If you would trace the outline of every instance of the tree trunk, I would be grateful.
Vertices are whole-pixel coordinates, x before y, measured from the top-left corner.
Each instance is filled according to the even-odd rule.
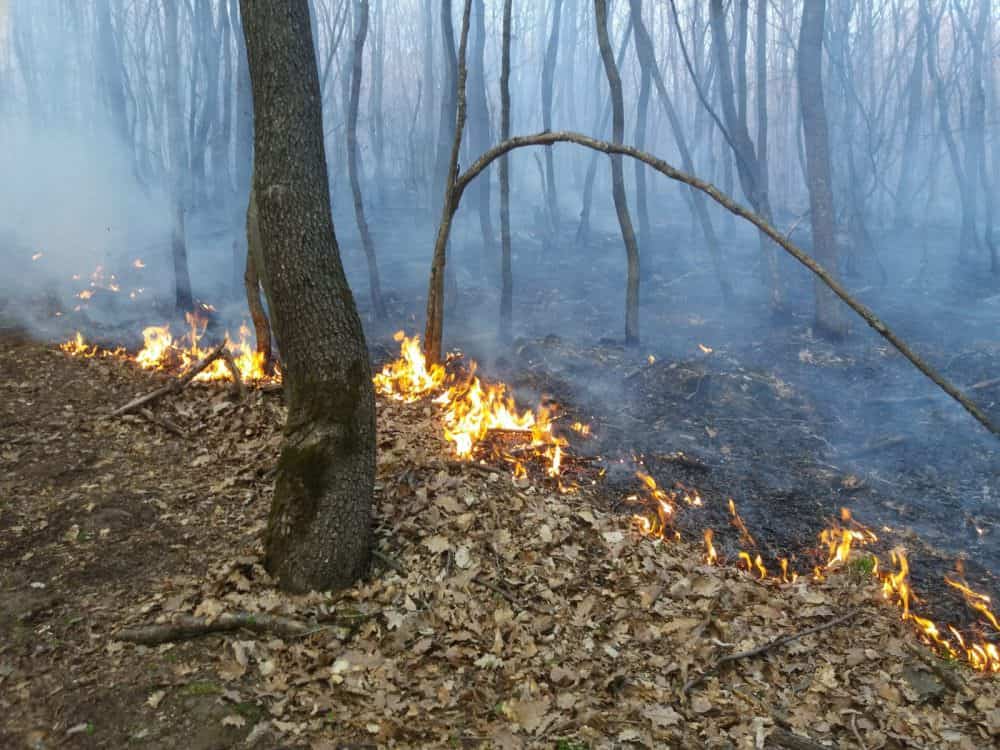
[[[369,0],[355,0],[355,15],[356,23],[352,59],[351,76],[346,128],[347,154],[348,170],[353,200],[354,211],[362,245],[366,257],[369,274],[369,286],[373,315],[376,320],[384,320],[387,314],[381,292],[376,252],[366,217],[360,184],[358,162],[357,132],[364,47],[369,25]]]
[[[265,290],[282,354],[288,415],[265,542],[265,565],[284,590],[298,592],[348,587],[367,572],[372,544],[371,509],[374,489],[376,433],[373,385],[362,326],[343,271],[330,210],[319,83],[312,38],[308,0],[268,3],[240,0],[252,83],[255,123],[254,189],[259,221]]]
[[[445,179],[443,180],[444,196],[442,203],[442,214],[434,247],[427,299],[424,349],[427,360],[432,363],[440,363],[442,359],[442,349],[447,251],[452,221],[460,198],[455,189],[455,182],[459,174],[458,163],[466,117],[466,80],[467,74],[466,59],[472,0],[465,0],[458,58],[455,62],[456,72],[456,84],[451,96],[456,102],[456,113],[452,146]],[[448,27],[445,32],[448,44],[453,45],[450,14],[450,0],[444,0],[448,7]]]
[[[648,206],[647,181],[646,166],[637,160],[633,165],[635,169],[636,201],[639,224],[639,239],[638,246],[641,255],[649,251],[651,244],[651,233]],[[646,150],[646,136],[648,116],[648,108],[652,85],[651,67],[640,58],[640,84],[634,136],[635,148],[642,150]],[[636,43],[638,48],[638,24],[642,24],[641,13],[641,0],[630,0],[631,10],[633,16],[632,23],[636,31]]]
[[[486,40],[485,7],[484,0],[474,0],[472,8],[473,16],[470,29],[472,61],[469,70],[469,144],[473,153],[478,154],[488,149],[491,144],[490,126],[485,77],[485,62],[484,57]],[[480,226],[483,242],[483,252],[484,266],[488,267],[494,261],[496,243],[491,215],[491,186],[488,174],[485,179],[478,182],[476,188],[476,195]]]
[[[639,345],[639,296],[640,262],[637,244],[627,204],[621,155],[613,154],[611,158],[613,199],[626,252],[627,270],[625,331],[625,345]],[[610,91],[612,106],[612,143],[622,144],[624,140],[624,109],[621,79],[610,42],[607,24],[607,0],[594,0],[597,32],[601,55]]]
[[[187,169],[187,156],[182,121],[179,74],[179,39],[178,30],[179,20],[177,4],[168,2],[164,4],[164,37],[166,77],[166,93],[165,100],[170,163],[171,210],[172,214],[171,247],[175,286],[175,308],[178,313],[192,312],[194,306],[187,258],[184,207],[186,197],[185,180]]]
[[[807,180],[814,251],[813,257],[832,274],[836,272],[838,265],[828,132],[824,101],[822,75],[822,61],[826,0],[812,0],[804,5],[799,38],[797,76],[807,167]],[[829,287],[818,279],[814,281],[817,331],[830,337],[841,338],[846,334],[846,326],[838,300]]]
[[[767,220],[771,221],[771,209],[767,192],[766,179],[762,172],[766,167],[766,163],[756,151],[748,129],[746,119],[740,119],[737,111],[725,23],[725,13],[721,0],[710,0],[710,23],[718,73],[719,93],[721,100],[727,138],[736,158],[738,176],[744,193],[757,213]],[[772,309],[777,310],[783,308],[783,296],[774,247],[761,235],[760,244]],[[766,80],[766,69],[762,76]],[[758,68],[758,78],[762,77]],[[763,81],[758,80],[759,87]],[[745,65],[745,61],[738,61]]]
[[[261,300],[261,273],[258,269],[264,269],[264,257],[260,233],[259,219],[255,199],[255,192],[251,189],[246,222],[246,235],[247,251],[245,255],[244,290],[255,333],[256,352],[262,356],[263,367],[266,372],[271,372],[273,368],[273,355],[271,330],[270,323]]]
[[[541,88],[543,129],[552,130],[552,115],[554,76],[558,53],[563,0],[554,0],[552,25],[543,62]],[[551,147],[545,150],[545,171],[546,203],[550,230],[553,236],[558,237],[560,219],[555,179],[554,158]]]
[[[649,71],[656,86],[661,104],[668,119],[681,157],[682,167],[687,173],[695,173],[694,165],[683,127],[664,83],[661,72],[655,58],[653,44],[642,17],[642,0],[630,0],[630,15],[636,38],[636,46],[640,65]],[[690,196],[693,212],[698,221],[705,239],[706,245],[718,279],[724,300],[727,304],[732,299],[732,288],[722,261],[718,240],[702,193],[691,187]]]
[[[916,46],[912,66],[907,83],[907,118],[896,198],[895,224],[897,228],[908,228],[912,221],[913,201],[915,197],[915,189],[913,177],[913,168],[918,147],[920,122],[923,105],[923,72],[926,42],[926,31],[924,25],[918,21],[916,32]]]
[[[499,168],[500,190],[501,256],[500,337],[502,342],[509,343],[512,339],[512,301],[513,287],[511,249],[510,214],[510,188],[509,157],[506,153],[501,159]],[[510,138],[511,122],[511,107],[510,84],[512,8],[512,0],[504,0],[502,27],[502,51],[500,85],[501,107],[501,142]]]

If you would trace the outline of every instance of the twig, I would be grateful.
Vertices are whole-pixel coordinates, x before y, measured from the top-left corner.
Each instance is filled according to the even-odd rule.
[[[709,677],[715,674],[727,663],[755,657],[803,638],[809,635],[830,629],[851,619],[857,615],[859,610],[855,609],[841,616],[822,624],[807,629],[794,634],[780,636],[762,645],[749,650],[724,656],[719,659],[703,673],[690,679],[684,686],[681,692],[684,696],[693,688]]]
[[[478,576],[472,578],[472,582],[482,586],[499,595],[512,604],[524,610],[528,610],[543,614],[550,614],[549,612],[519,599],[513,594],[501,587],[493,583]]]
[[[152,411],[146,408],[138,409],[140,415],[150,422],[164,429],[182,439],[187,439],[186,433],[179,427],[168,419],[156,416]]]
[[[194,378],[214,361],[221,356],[225,346],[225,341],[181,375],[160,388],[137,398],[110,413],[110,418],[134,411],[169,394],[178,392],[187,386]]]
[[[861,750],[868,750],[867,746],[860,734],[857,725],[857,714],[852,714],[851,721],[851,729],[860,749]]]
[[[922,648],[908,641],[903,641],[908,650],[930,669],[942,682],[956,692],[963,693],[966,691],[966,685],[958,674],[944,666],[936,656]]]
[[[239,612],[241,613],[224,613],[213,619],[183,615],[168,623],[143,626],[121,630],[114,636],[115,640],[130,642],[145,645],[154,645],[198,637],[210,634],[245,629],[260,633],[275,634],[285,638],[302,636],[312,629],[313,625],[303,621],[261,613]]]
[[[832,746],[822,745],[802,736],[776,727],[767,737],[765,743],[765,748],[784,748],[787,750],[830,750],[837,746]]]
[[[981,381],[969,386],[968,390],[981,390],[990,388],[994,386],[1000,385],[1000,377]]]
[[[223,360],[233,379],[232,392],[238,399],[243,400],[246,395],[246,387],[244,383],[238,366],[232,354],[228,348],[223,348],[220,356]]]
[[[407,570],[403,564],[388,554],[374,548],[371,553],[373,557],[384,565],[400,574],[403,578],[407,576]]]

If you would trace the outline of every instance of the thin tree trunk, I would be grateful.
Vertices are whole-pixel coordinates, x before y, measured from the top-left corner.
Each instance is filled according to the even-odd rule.
[[[501,159],[499,168],[500,190],[501,256],[500,335],[501,342],[508,343],[512,340],[512,309],[513,283],[511,249],[510,210],[510,188],[509,157],[506,153]],[[501,108],[501,142],[510,138],[511,124],[511,107],[510,84],[512,8],[512,0],[504,0],[502,27],[502,52],[500,86]]]
[[[653,44],[642,18],[642,0],[630,0],[631,17],[636,39],[636,46],[640,65],[650,72],[662,106],[667,117],[680,155],[683,169],[689,173],[695,171],[692,157],[681,122],[664,83],[661,72],[655,58]],[[692,210],[700,226],[705,239],[706,245],[718,279],[724,300],[727,304],[732,299],[732,288],[722,261],[718,240],[702,193],[692,188],[690,194]]]
[[[245,255],[244,290],[255,334],[256,352],[262,357],[263,367],[266,372],[272,371],[273,361],[272,337],[270,323],[261,300],[261,269],[265,269],[265,263],[254,191],[251,187],[246,223],[246,235],[247,251]]]
[[[357,129],[364,48],[369,22],[369,0],[355,0],[355,12],[356,24],[352,58],[352,66],[346,128],[347,154],[348,170],[355,216],[369,272],[369,285],[373,315],[378,320],[384,320],[387,315],[381,292],[376,252],[366,217],[360,184],[358,162]]]
[[[637,161],[633,165],[635,169],[636,195],[636,202],[639,224],[639,239],[638,246],[641,255],[649,251],[651,244],[651,233],[648,206],[646,165]],[[640,84],[634,138],[636,149],[645,150],[648,115],[648,108],[652,85],[652,76],[649,64],[644,64],[640,56]],[[639,44],[638,37],[638,25],[642,23],[641,14],[641,0],[631,0],[632,24],[636,29],[637,49]]]
[[[920,122],[923,105],[923,70],[926,51],[926,30],[924,25],[918,21],[916,32],[916,47],[912,66],[907,83],[907,118],[896,198],[895,225],[899,228],[909,227],[912,221],[913,201],[915,197],[915,188],[913,179],[915,158],[918,147]]]
[[[491,142],[489,114],[485,78],[485,47],[486,41],[485,8],[484,0],[473,0],[473,18],[471,24],[471,49],[472,59],[469,71],[469,144],[473,153],[481,153],[490,147]],[[483,244],[483,253],[484,265],[494,262],[496,243],[491,214],[491,184],[488,177],[478,183],[476,187],[478,212]]]
[[[178,32],[179,18],[177,4],[167,2],[164,6],[164,39],[166,75],[166,92],[167,128],[170,157],[171,209],[171,247],[175,287],[175,308],[178,313],[192,312],[194,306],[187,257],[184,206],[186,195],[184,190],[187,161],[181,111],[179,72],[179,39]]]
[[[460,198],[455,189],[455,182],[459,174],[458,163],[466,117],[466,81],[467,75],[466,58],[472,0],[464,0],[464,9],[459,51],[456,63],[457,70],[455,91],[451,94],[456,100],[456,115],[453,140],[446,178],[443,182],[444,196],[442,203],[442,214],[434,249],[428,292],[424,348],[426,358],[432,363],[441,363],[442,347],[447,256],[447,249],[452,220]],[[450,0],[444,0],[448,4],[450,13]]]
[[[542,68],[542,110],[543,128],[549,131],[552,127],[552,115],[554,76],[558,53],[562,13],[563,0],[554,0],[552,24]],[[553,236],[558,236],[560,220],[555,178],[554,157],[551,148],[545,150],[545,167],[546,201],[550,231]]]
[[[268,3],[240,0],[252,82],[255,122],[254,188],[260,228],[264,285],[282,353],[288,416],[265,540],[265,566],[283,589],[296,592],[342,588],[354,584],[368,569],[373,539],[371,513],[374,489],[376,436],[374,395],[363,329],[342,267],[330,209],[318,72],[316,66],[308,0]]]
[[[639,345],[639,298],[640,264],[638,247],[628,208],[624,180],[622,157],[616,153],[611,156],[613,197],[626,253],[627,269],[625,330],[625,345]],[[610,91],[612,106],[612,142],[620,144],[624,142],[624,109],[621,79],[610,42],[607,24],[607,0],[594,0],[600,50]]]
[[[823,92],[822,61],[826,0],[813,0],[804,5],[798,47],[797,79],[805,144],[811,224],[815,259],[831,273],[836,273],[838,265],[828,132]],[[815,285],[816,330],[830,337],[841,338],[846,334],[846,323],[841,313],[840,302],[825,283],[816,278]]]

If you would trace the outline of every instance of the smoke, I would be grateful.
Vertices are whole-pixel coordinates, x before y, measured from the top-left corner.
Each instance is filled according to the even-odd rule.
[[[92,285],[110,287],[112,273],[124,294],[153,296],[155,281],[164,277],[154,260],[167,258],[161,249],[169,236],[167,196],[138,182],[133,173],[126,149],[106,130],[95,128],[88,132],[54,125],[39,128],[24,118],[6,118],[0,133],[0,204],[5,208],[0,216],[0,256],[8,272],[0,275],[0,294],[17,298],[23,290],[41,290],[68,311],[84,301],[78,295]],[[29,304],[18,308],[22,322],[29,323],[34,311]],[[143,274],[139,276],[135,261],[142,260]]]

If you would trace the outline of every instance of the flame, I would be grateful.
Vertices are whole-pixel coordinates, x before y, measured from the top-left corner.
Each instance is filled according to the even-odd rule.
[[[142,259],[138,258],[133,261],[132,266],[137,269],[142,269],[146,267],[145,263]]]
[[[43,257],[43,253],[41,252],[35,252],[31,257],[32,262],[36,262],[37,261]]]
[[[80,332],[76,332],[74,338],[60,344],[60,349],[65,352],[71,355],[89,358],[93,357],[97,354],[98,348],[96,345],[88,345]]]
[[[591,435],[591,426],[587,424],[578,421],[571,424],[571,429],[581,435],[587,437]]]
[[[446,372],[442,365],[431,365],[428,369],[424,354],[420,346],[420,336],[406,337],[403,331],[398,331],[394,336],[395,341],[401,342],[401,354],[400,358],[385,366],[381,372],[374,377],[374,383],[377,392],[399,401],[414,402],[428,395],[440,387],[445,382]]]
[[[718,562],[718,555],[713,544],[713,537],[714,533],[712,529],[706,527],[704,534],[704,542],[706,550],[705,562],[710,565],[717,564]]]
[[[740,532],[741,541],[748,546],[752,547],[756,547],[755,541],[749,532],[743,520],[736,510],[734,501],[731,497],[728,501],[728,506],[733,519],[732,523]]]
[[[188,314],[187,319],[189,330],[185,336],[174,338],[169,325],[147,327],[142,331],[144,346],[133,356],[128,354],[122,349],[100,352],[105,355],[114,355],[133,361],[143,369],[158,370],[184,370],[210,353],[212,347],[203,345],[203,338],[207,321],[196,315]],[[227,330],[225,335],[226,347],[229,351],[244,382],[280,382],[280,375],[267,373],[263,356],[254,349],[249,328],[244,323],[239,330],[239,339],[233,340]],[[216,381],[231,380],[232,376],[225,361],[217,358],[195,378],[201,381]],[[62,350],[73,355],[91,357],[98,353],[98,347],[87,345],[81,334],[77,333],[74,338],[59,345]]]
[[[698,346],[701,351],[706,354],[711,354],[714,350],[713,348],[700,343],[699,342]]]

